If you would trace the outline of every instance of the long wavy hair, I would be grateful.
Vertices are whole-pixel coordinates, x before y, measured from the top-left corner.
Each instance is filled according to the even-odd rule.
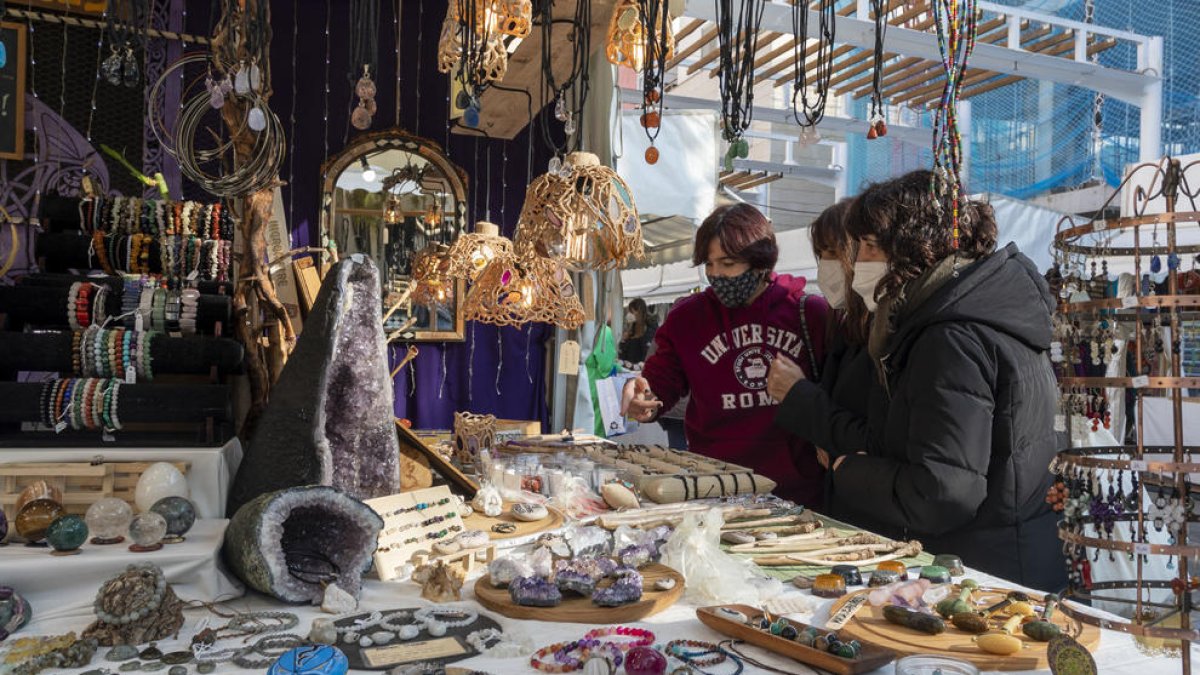
[[[889,261],[889,272],[881,281],[876,291],[876,298],[893,297],[899,294],[907,283],[916,278],[948,256],[955,253],[951,216],[931,190],[933,175],[929,170],[917,170],[889,180],[872,185],[854,200],[846,221],[847,232],[859,241],[869,236],[875,237],[878,245]],[[958,253],[965,258],[974,259],[985,257],[995,250],[998,233],[993,211],[989,204],[964,199],[960,207]]]
[[[853,266],[858,247],[857,240],[847,232],[846,221],[853,199],[848,197],[827,208],[813,220],[808,228],[814,252],[820,258],[827,254],[832,255],[839,263],[846,277],[845,298],[843,308],[835,311],[839,321],[827,322],[830,330],[841,329],[847,342],[854,344],[865,344],[870,330],[871,316],[862,298],[852,290]]]

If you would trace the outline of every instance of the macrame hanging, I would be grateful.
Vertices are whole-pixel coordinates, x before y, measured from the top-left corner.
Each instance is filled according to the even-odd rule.
[[[872,87],[870,101],[869,126],[866,138],[871,139],[886,136],[887,130],[884,114],[881,86],[885,56],[884,51],[885,36],[888,25],[887,21],[888,3],[884,0],[870,0],[870,5],[874,16],[875,32],[875,40],[873,52],[873,66]]]
[[[959,243],[959,209],[962,190],[962,148],[958,125],[956,108],[970,56],[976,41],[978,16],[976,0],[933,0],[933,11],[939,46],[946,75],[946,80],[940,102],[934,116],[933,173],[931,188],[938,200],[941,218],[949,212],[952,228],[953,245],[957,250]]]
[[[524,257],[535,255],[552,258],[577,271],[588,269],[609,270],[623,267],[630,256],[644,257],[644,250],[640,220],[628,186],[615,171],[600,164],[599,159],[591,153],[576,152],[568,155],[560,171],[547,173],[534,180],[528,187],[514,241],[518,255]]]
[[[719,88],[722,105],[722,135],[730,145],[725,157],[725,169],[732,172],[734,158],[748,158],[749,144],[743,135],[752,120],[753,88],[758,36],[766,0],[716,0],[720,63],[718,69]]]
[[[554,260],[538,256],[522,256],[506,251],[494,259],[476,279],[464,303],[465,320],[504,326],[517,326],[532,322],[548,323],[567,330],[579,328],[585,318],[583,308],[570,276],[562,266]]]
[[[835,0],[820,0],[820,16],[813,72],[809,72],[805,58],[805,46],[808,36],[808,3],[796,2],[792,4],[792,18],[793,34],[798,37],[793,43],[793,56],[794,62],[792,104],[794,118],[804,129],[801,133],[801,141],[810,146],[820,138],[815,128],[823,119],[827,101],[830,81],[833,71],[833,52],[836,34]],[[815,91],[809,92],[811,86]]]
[[[371,126],[377,107],[375,99],[377,88],[372,78],[372,73],[378,73],[378,46],[379,0],[351,0],[349,5],[351,33],[349,44],[350,54],[350,68],[349,79],[354,85],[354,91],[359,101],[351,116],[351,123],[356,129],[365,130]]]
[[[511,254],[513,249],[512,242],[499,234],[499,227],[484,220],[476,223],[474,232],[461,235],[451,246],[447,255],[449,259],[448,275],[452,278],[465,280],[471,282],[475,281],[491,261],[500,255]]]

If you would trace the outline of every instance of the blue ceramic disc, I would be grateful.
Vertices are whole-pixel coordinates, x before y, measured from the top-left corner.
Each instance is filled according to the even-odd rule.
[[[268,671],[268,675],[343,675],[349,671],[348,659],[338,648],[326,645],[307,645],[295,648],[281,655]]]

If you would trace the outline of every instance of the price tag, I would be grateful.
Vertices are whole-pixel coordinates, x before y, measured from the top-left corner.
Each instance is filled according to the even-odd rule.
[[[125,380],[126,384],[136,384],[136,370],[130,368],[126,373]]]
[[[199,274],[199,270],[194,270],[188,274],[187,278],[189,281],[193,281],[197,279]]]
[[[144,322],[143,315],[140,310],[135,315],[135,330],[138,332],[144,332]]]
[[[1101,219],[1094,221],[1093,226],[1093,232],[1099,232],[1103,231],[1107,229],[1107,224],[1106,220]]]
[[[1148,463],[1144,460],[1132,460],[1129,465],[1131,471],[1143,472],[1148,470]]]
[[[1132,388],[1145,388],[1149,386],[1149,376],[1146,375],[1137,376],[1132,379]]]
[[[56,434],[61,432],[65,430],[69,425],[65,422],[58,422],[54,428]]]
[[[563,342],[560,348],[558,364],[558,370],[559,374],[570,376],[578,374],[581,351],[579,343],[573,340],[568,340]]]
[[[1133,550],[1134,554],[1139,555],[1151,555],[1151,547],[1149,543],[1143,542],[1134,542],[1133,545]]]
[[[103,431],[101,437],[103,442],[115,442],[115,437],[111,433],[107,431]]]
[[[1126,309],[1131,308],[1135,308],[1139,305],[1139,301],[1138,297],[1134,296],[1126,296],[1121,299],[1121,306]]]

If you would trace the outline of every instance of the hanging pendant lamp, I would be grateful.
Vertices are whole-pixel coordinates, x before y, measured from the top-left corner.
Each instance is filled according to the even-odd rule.
[[[493,259],[478,277],[468,294],[464,306],[465,319],[496,325],[517,326],[532,322],[548,323],[565,329],[577,329],[585,319],[583,308],[569,274],[562,266],[550,259],[537,256],[524,257],[507,251]]]
[[[413,304],[431,307],[444,307],[453,303],[455,292],[455,281],[448,273],[450,262],[448,255],[449,248],[443,244],[434,243],[429,245],[414,255],[411,276],[412,293],[411,300]]]
[[[512,242],[499,234],[499,226],[485,221],[476,222],[475,232],[461,235],[451,246],[448,253],[449,262],[448,275],[452,278],[474,282],[489,264],[497,257],[504,254],[511,254],[513,250]]]
[[[640,72],[643,68],[646,56],[646,39],[643,16],[643,3],[638,0],[621,0],[614,11],[608,29],[606,44],[606,55],[610,63],[620,66],[625,66]],[[666,23],[667,29],[665,35],[660,36],[665,59],[670,59],[674,52],[674,35],[669,18]],[[666,11],[666,2],[660,2],[659,11]],[[658,25],[657,18],[653,25]]]
[[[576,272],[587,269],[608,270],[624,267],[630,256],[644,257],[641,223],[628,186],[615,171],[602,165],[594,154],[577,152],[569,154],[558,171],[545,174],[534,180],[528,188],[514,242],[518,255],[524,257],[533,255],[552,258]]]

